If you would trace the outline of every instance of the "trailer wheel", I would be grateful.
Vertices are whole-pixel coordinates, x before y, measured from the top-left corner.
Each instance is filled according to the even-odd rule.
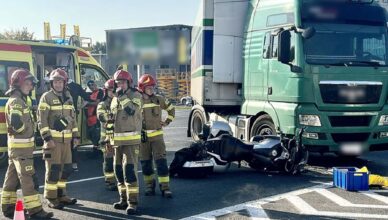
[[[251,131],[250,136],[251,134],[251,137],[258,135],[275,135],[276,133],[275,125],[274,124],[272,118],[268,115],[260,115],[254,122]]]
[[[1,152],[0,155],[0,168],[6,167],[8,162],[8,156],[7,152]]]
[[[203,126],[205,125],[206,121],[206,117],[202,111],[198,109],[197,109],[193,112],[190,123],[190,127],[191,135],[194,141],[200,141],[199,134],[201,134],[203,130]]]

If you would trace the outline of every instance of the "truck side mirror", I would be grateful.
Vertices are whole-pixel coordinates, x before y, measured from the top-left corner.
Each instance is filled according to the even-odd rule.
[[[289,30],[284,30],[279,33],[278,52],[278,61],[282,62],[280,63],[289,64],[291,61],[291,34]]]
[[[316,31],[314,27],[308,27],[307,29],[303,30],[302,35],[303,38],[308,39],[309,39],[315,35]]]

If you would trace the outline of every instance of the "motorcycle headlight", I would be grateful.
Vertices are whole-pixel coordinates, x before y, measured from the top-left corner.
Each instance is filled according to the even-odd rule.
[[[299,115],[299,122],[301,125],[312,126],[320,127],[321,125],[320,119],[318,115]]]
[[[388,125],[388,115],[383,115],[380,117],[379,124],[377,125],[382,126]]]

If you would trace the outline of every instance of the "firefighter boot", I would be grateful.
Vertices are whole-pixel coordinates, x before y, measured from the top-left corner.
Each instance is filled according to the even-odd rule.
[[[64,206],[61,202],[60,203],[58,199],[47,199],[48,201],[48,207],[55,209],[59,209],[60,210],[64,208]]]
[[[3,208],[3,214],[6,218],[13,219],[14,215],[15,207],[14,205],[12,206],[7,207],[7,208],[5,211]]]
[[[155,179],[151,179],[153,180],[148,180],[146,183],[145,196],[154,196],[155,194],[155,186],[156,184]]]
[[[137,203],[129,203],[131,204],[127,207],[126,211],[127,215],[135,215],[137,212]]]
[[[169,184],[167,183],[164,183],[160,184],[160,189],[163,197],[168,198],[172,198],[173,196],[172,197],[172,192],[170,191]]]
[[[42,210],[38,212],[31,215],[30,214],[30,219],[49,219],[53,217],[53,213],[51,212],[46,212],[46,211],[42,209]]]
[[[128,206],[127,199],[126,191],[126,187],[125,184],[119,184],[117,188],[118,188],[119,193],[120,197],[120,201],[113,204],[114,209],[122,210],[126,210]]]
[[[66,206],[69,205],[73,205],[77,203],[77,199],[68,197],[69,196],[63,196],[59,198],[60,203],[61,203]]]

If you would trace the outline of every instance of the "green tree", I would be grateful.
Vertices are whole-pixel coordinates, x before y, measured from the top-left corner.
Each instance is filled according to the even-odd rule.
[[[106,52],[106,42],[96,42],[92,47],[92,51],[90,51],[94,54],[99,54],[101,52],[103,54],[107,53]]]
[[[23,29],[19,29],[13,30],[15,29],[6,30],[2,33],[0,33],[0,39],[15,40],[33,40],[35,39],[34,34],[33,32],[29,32],[27,28],[25,27],[21,28]]]

